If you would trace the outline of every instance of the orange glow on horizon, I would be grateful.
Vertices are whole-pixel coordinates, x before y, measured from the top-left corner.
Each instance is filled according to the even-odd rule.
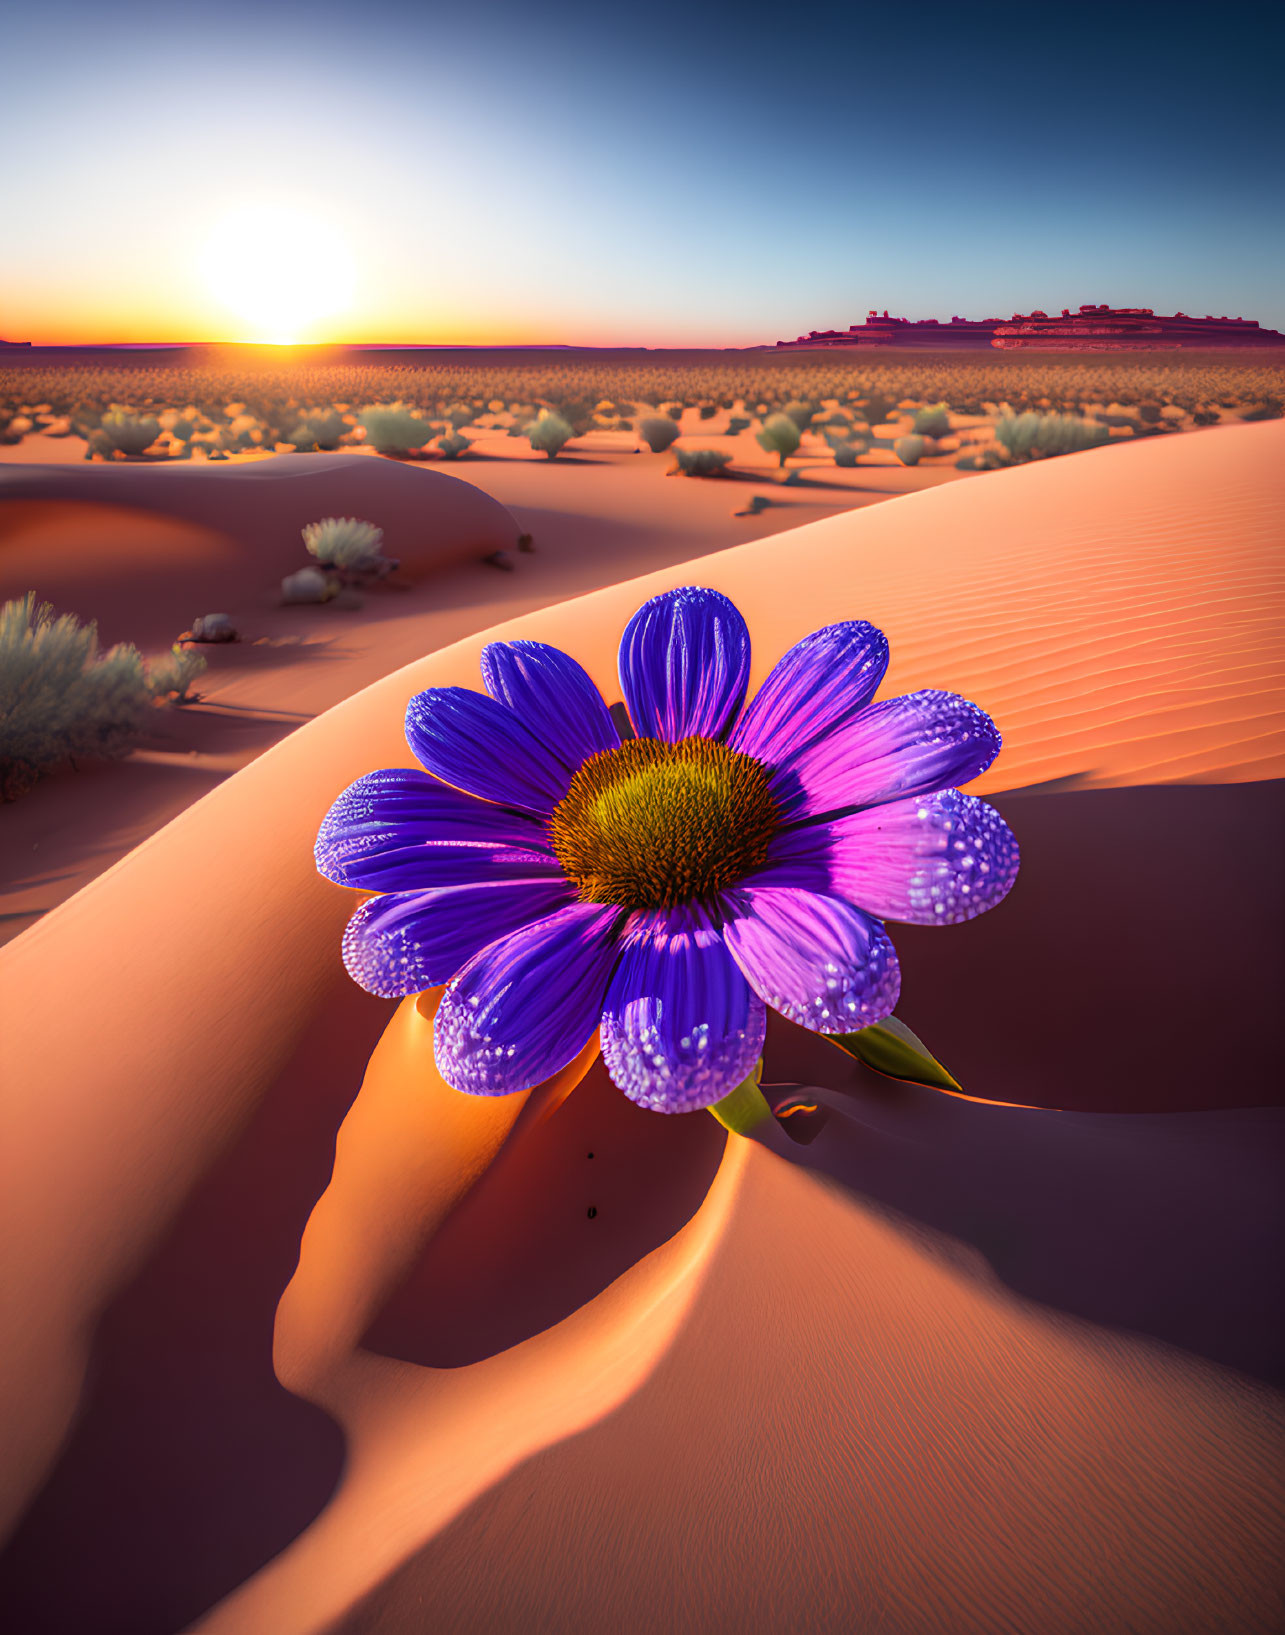
[[[296,348],[358,346],[424,346],[492,348],[554,346],[618,349],[645,347],[687,349],[752,346],[763,342],[763,335],[690,334],[679,324],[604,322],[601,313],[590,316],[521,299],[505,306],[502,315],[478,302],[446,311],[423,295],[373,301],[368,290],[360,292],[349,310],[317,320],[308,334],[288,344]],[[40,346],[72,347],[182,345],[267,346],[274,337],[257,337],[206,293],[195,275],[188,289],[118,290],[92,286],[64,286],[55,290],[33,279],[10,278],[6,284],[0,339]]]
[[[172,317],[158,313],[154,305],[144,313],[118,310],[32,311],[25,315],[17,302],[8,306],[1,340],[30,343],[34,346],[100,346],[215,345],[294,350],[341,346],[435,346],[502,347],[556,345],[593,347],[698,346],[698,341],[576,334],[572,324],[501,322],[473,316],[450,319],[437,315],[430,323],[413,315],[371,314],[368,324],[358,315],[317,325],[306,339],[277,341],[247,338],[244,327],[196,309],[175,309]]]

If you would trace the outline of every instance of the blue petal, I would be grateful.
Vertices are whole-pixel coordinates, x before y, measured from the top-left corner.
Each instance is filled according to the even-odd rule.
[[[824,822],[781,832],[770,845],[767,866],[746,882],[809,884],[856,904],[876,918],[921,924],[949,924],[970,920],[1003,900],[1016,879],[1020,860],[1018,843],[1000,813],[978,798],[950,789],[909,800],[879,805]]]
[[[571,773],[593,754],[618,747],[620,739],[603,698],[587,673],[575,660],[553,646],[530,640],[520,640],[508,643],[491,643],[482,651],[481,668],[485,686],[492,697],[511,708]]]
[[[483,948],[455,978],[441,1001],[435,1020],[435,1057],[440,1074],[455,1090],[476,1095],[504,1095],[535,1086],[577,1057],[598,1027],[603,995],[618,952],[616,930],[621,911],[610,905],[573,903]]]
[[[887,670],[889,651],[884,633],[864,621],[849,621],[814,631],[789,650],[774,667],[729,736],[729,745],[773,766],[787,761],[870,703]]]
[[[637,735],[675,742],[690,736],[720,737],[731,724],[745,696],[750,667],[750,637],[744,618],[728,598],[710,589],[686,587],[653,597],[636,612],[623,633],[619,654],[619,672],[623,692]]]
[[[315,847],[316,866],[322,875],[340,885],[369,890],[394,891],[446,884],[485,873],[490,863],[519,856],[532,859],[526,873],[541,874],[553,862],[545,827],[530,817],[468,796],[419,770],[393,768],[372,772],[355,781],[337,798],[321,824]]]
[[[765,1003],[798,1025],[823,1034],[850,1032],[877,1023],[894,1011],[901,981],[895,951],[882,925],[848,903],[792,886],[739,887],[725,896],[723,934],[732,956]]]
[[[342,946],[343,965],[362,988],[384,998],[419,993],[447,982],[489,944],[561,908],[574,898],[574,888],[561,878],[529,878],[453,886],[435,890],[399,892],[373,898],[359,907],[346,928]]]
[[[428,688],[411,699],[406,711],[406,737],[420,764],[443,781],[478,797],[547,816],[567,792],[572,774],[511,709],[489,697],[461,687]]]
[[[815,821],[840,811],[911,798],[968,782],[990,767],[1001,747],[1000,736],[991,718],[975,704],[954,694],[926,690],[870,705],[815,742],[774,774],[771,787],[784,821]]]
[[[762,1053],[766,1022],[763,1004],[750,989],[706,914],[694,906],[635,913],[628,925],[621,959],[603,1007],[602,1051],[609,1075],[626,1096],[640,1105],[659,1112],[680,1113],[711,1106],[742,1082]]]

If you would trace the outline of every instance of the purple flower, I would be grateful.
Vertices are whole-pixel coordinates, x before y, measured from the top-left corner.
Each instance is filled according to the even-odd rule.
[[[336,883],[377,894],[359,907],[344,935],[343,959],[354,980],[376,995],[400,997],[448,983],[434,1028],[437,1065],[447,1083],[468,1094],[503,1095],[533,1086],[569,1063],[599,1030],[607,1072],[630,1099],[662,1113],[710,1107],[744,1080],[762,1052],[767,1005],[818,1033],[851,1033],[890,1016],[899,995],[899,965],[883,920],[939,925],[968,919],[1001,901],[1018,872],[1018,845],[998,812],[956,789],[992,764],[1001,742],[991,718],[964,698],[932,690],[872,703],[889,661],[886,637],[866,622],[840,623],[810,634],[783,657],[746,708],[751,643],[744,619],[728,598],[710,589],[684,588],[652,598],[629,621],[619,651],[620,682],[636,737],[623,740],[597,688],[573,658],[532,640],[492,644],[481,655],[486,695],[459,687],[431,688],[409,701],[407,741],[425,771],[390,769],[364,775],[337,799],[315,845],[318,870]]]

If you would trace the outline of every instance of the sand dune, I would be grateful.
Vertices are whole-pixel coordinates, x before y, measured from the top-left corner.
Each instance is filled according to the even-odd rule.
[[[1103,1307],[1083,1304],[1100,1280],[1077,1254],[1074,1211],[1032,1216],[1058,1276],[1019,1263],[1032,1198],[1018,1186],[1025,1148],[989,1177],[989,1203],[961,1193],[944,1216],[850,1168],[835,1192],[775,1154],[732,1142],[716,1170],[678,1120],[661,1120],[645,1158],[622,1125],[591,1238],[578,1155],[619,1112],[593,1074],[555,1115],[514,1141],[473,1197],[479,1256],[465,1279],[422,1210],[496,1150],[495,1111],[465,1131],[458,1162],[394,1136],[378,1057],[350,1113],[277,1327],[281,1376],[346,1428],[350,1460],[333,1503],[333,1436],[268,1374],[271,1280],[238,1273],[264,1253],[280,1269],[324,1184],[325,1153],[387,1005],[352,997],[338,971],[337,937],[352,901],[311,873],[310,840],[333,793],[368,767],[408,762],[399,722],[407,693],[432,683],[477,685],[477,636],[383,679],[265,754],[0,953],[11,1082],[0,1186],[23,1345],[4,1384],[7,1496],[14,1515],[52,1465],[80,1395],[90,1334],[101,1313],[99,1384],[53,1478],[17,1535],[6,1572],[14,1603],[69,1631],[106,1606],[122,1635],[178,1627],[284,1549],[203,1627],[240,1634],[321,1630],[374,1590],[347,1628],[391,1633],[430,1613],[434,1630],[844,1628],[902,1632],[1275,1629],[1271,1560],[1280,1405],[1247,1375],[1272,1372],[1271,1337],[1254,1327],[1255,1257],[1273,1244],[1260,1181],[1244,1166],[1245,1114],[1114,1124],[1115,1158],[1086,1124],[1044,1178],[1079,1207],[1149,1171],[1149,1228]],[[508,630],[568,646],[609,691],[619,628],[646,594],[693,580],[725,589],[751,620],[757,682],[790,640],[836,617],[871,617],[890,633],[889,693],[929,684],[967,692],[1000,720],[1007,748],[979,790],[1064,783],[1003,803],[1021,837],[1023,805],[1049,813],[1021,886],[1031,907],[937,934],[959,951],[902,1009],[951,1060],[955,981],[1003,997],[1030,967],[1042,878],[1074,913],[1073,879],[1123,879],[1149,826],[1169,851],[1095,937],[1094,997],[1120,995],[1118,1019],[1093,1010],[1069,1047],[1066,1010],[1035,1012],[1015,1056],[999,1033],[973,1035],[967,1087],[992,1098],[1066,1108],[1075,1075],[1039,1066],[1078,1048],[1083,1075],[1148,1082],[1142,1099],[1077,1105],[1236,1107],[1235,1071],[1192,1091],[1220,1057],[1111,1060],[1140,980],[1145,1033],[1226,1015],[1239,999],[1234,966],[1193,952],[1147,918],[1186,864],[1174,803],[1117,815],[1112,798],[1228,793],[1096,787],[1263,779],[1281,772],[1281,688],[1264,621],[1278,611],[1281,425],[1271,423],[1099,451],[914,495],[526,616]],[[1236,848],[1240,807],[1209,807],[1202,845],[1222,849],[1223,941],[1269,936],[1247,902],[1261,859]],[[220,1400],[242,1405],[311,1472],[307,1494],[260,1487],[243,1427],[210,1437]],[[1182,1261],[1153,1310],[1166,1227],[1187,1220],[1236,1262],[1230,1318],[1187,1321],[1229,1299],[1217,1260]],[[877,1126],[881,1089],[834,1055],[816,1076],[842,1117]],[[947,1166],[959,1138],[895,1099],[912,1123],[886,1135]],[[1038,945],[1046,979],[1074,986],[1082,946],[1051,925]],[[213,1537],[227,1494],[268,1494],[228,1548]],[[156,1476],[146,1491],[119,1492],[119,1456],[137,1442]],[[125,1357],[168,1385],[166,1413],[110,1363]],[[777,1039],[766,1076],[805,1077],[806,1051]],[[972,1133],[1046,1116],[966,1105]],[[525,1281],[530,1301],[507,1330],[493,1313]],[[84,1569],[73,1584],[49,1581],[72,1542]],[[237,1337],[217,1375],[203,1358],[223,1329]],[[379,1047],[394,1053],[418,1025],[412,1008]],[[305,1496],[321,1518],[291,1546]],[[1225,1321],[1241,1325],[1234,1352],[1217,1350]],[[400,1200],[381,1223],[381,1177]],[[647,1176],[672,1217],[645,1206]],[[499,1427],[479,1462],[474,1434]]]
[[[283,576],[310,561],[299,535],[303,524],[332,514],[368,517],[384,529],[384,553],[399,559],[408,578],[515,545],[519,527],[502,506],[476,488],[432,468],[335,454],[280,455],[245,463],[0,466],[0,599],[35,586],[42,598],[101,623],[105,639],[169,643],[202,611],[224,610],[247,598],[260,600],[273,596]]]

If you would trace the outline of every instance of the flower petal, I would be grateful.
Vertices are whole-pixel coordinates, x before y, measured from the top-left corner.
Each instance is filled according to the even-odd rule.
[[[491,698],[462,687],[430,688],[412,697],[406,711],[406,736],[413,753],[426,769],[445,782],[482,798],[547,816],[566,793],[572,774],[521,720],[513,710]]]
[[[528,816],[468,796],[419,770],[392,768],[369,773],[350,785],[335,801],[320,826],[314,851],[318,872],[338,884],[361,889],[392,891],[430,887],[470,877],[466,871],[448,876],[454,859],[460,871],[472,863],[475,876],[485,875],[488,864],[506,855],[530,858],[529,874],[538,874],[555,865],[544,826]]]
[[[636,611],[623,634],[619,654],[619,671],[623,692],[637,735],[675,742],[690,736],[720,737],[731,723],[744,699],[750,668],[750,636],[743,617],[728,597],[707,588],[685,587],[656,596]]]
[[[349,922],[342,943],[343,962],[350,975],[364,989],[385,998],[418,993],[447,982],[486,946],[558,910],[574,899],[574,888],[562,878],[505,880],[449,886],[439,890],[399,892],[372,898],[360,907]]]
[[[909,800],[872,807],[822,823],[782,832],[769,847],[769,864],[749,881],[815,884],[820,875],[822,890],[856,904],[874,917],[918,924],[951,924],[971,919],[1002,901],[1015,881],[1020,861],[1018,843],[1000,813],[978,798],[952,789]]]
[[[715,926],[699,908],[687,906],[632,915],[622,944],[623,952],[602,1010],[602,1055],[611,1079],[631,1100],[656,1112],[682,1113],[713,1105],[743,1081],[762,1052],[766,1023],[765,1009],[732,960]]]
[[[619,746],[620,738],[602,696],[587,673],[574,659],[555,647],[528,639],[504,643],[493,643],[484,648],[481,659],[482,676],[489,695],[511,708],[572,774],[593,754]]]
[[[507,1095],[538,1084],[574,1059],[598,1027],[604,993],[618,950],[615,934],[621,911],[610,904],[572,903],[482,949],[453,980],[441,1002],[435,1020],[435,1056],[439,1071],[450,1086],[466,1094]]]
[[[933,689],[873,703],[815,742],[774,775],[772,788],[784,821],[815,820],[836,812],[910,798],[963,783],[979,775],[993,762],[1001,747],[1000,736],[991,718],[975,704],[956,695]]]
[[[734,728],[728,740],[731,747],[751,755],[771,766],[782,764],[867,705],[873,697],[888,667],[888,642],[883,633],[865,621],[847,621],[814,631],[793,647],[778,661]]]
[[[503,881],[539,879],[566,880],[558,861],[547,854],[477,845],[413,842],[409,844],[390,844],[380,851],[371,851],[346,863],[343,879],[337,882],[357,889],[385,893],[417,893],[465,885],[488,885]]]
[[[852,1032],[878,1022],[894,1011],[901,980],[895,950],[882,925],[847,902],[793,886],[742,887],[726,894],[723,934],[732,955],[764,1002],[798,1025],[825,1034]]]

